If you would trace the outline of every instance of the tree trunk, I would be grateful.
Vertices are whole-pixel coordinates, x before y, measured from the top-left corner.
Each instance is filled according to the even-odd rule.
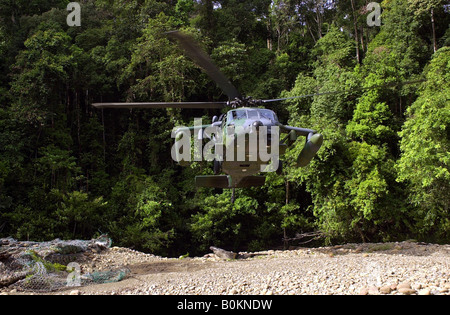
[[[323,18],[321,10],[324,7],[320,8],[319,6],[324,4],[321,4],[320,1],[316,7],[316,21],[318,30],[317,31],[319,39],[320,39],[324,36],[322,36],[322,32]]]
[[[101,111],[102,121],[102,130],[103,148],[103,159],[105,163],[106,161],[106,141],[105,128],[104,111],[102,107]]]
[[[289,203],[289,186],[290,188],[289,182],[286,178],[285,180],[285,205],[287,206]],[[283,231],[283,237],[284,249],[288,249],[289,245],[289,243],[286,232],[286,228],[284,226]]]
[[[435,28],[435,21],[434,14],[434,10],[432,7],[431,12],[431,20],[432,24],[433,40],[433,45],[434,53],[438,52],[437,51],[437,44]]]
[[[360,27],[360,36],[361,46],[363,54],[363,57],[366,51],[366,49],[364,39],[364,28],[362,27]]]
[[[355,12],[355,5],[354,0],[351,0],[352,12],[353,16],[354,28],[354,35],[356,47],[356,58],[359,65],[361,62],[359,46],[359,40],[358,31],[357,18]]]
[[[272,32],[272,23],[270,17],[267,20],[267,50],[268,48],[271,52],[273,49]]]
[[[210,33],[210,35],[214,35],[212,33],[215,28],[213,27],[215,26],[213,13],[214,11],[214,5],[212,0],[204,0],[203,2],[204,6],[206,22],[208,33]]]
[[[289,203],[289,190],[290,184],[289,186],[289,182],[286,178],[285,189],[286,187],[285,200],[285,205],[288,205]]]

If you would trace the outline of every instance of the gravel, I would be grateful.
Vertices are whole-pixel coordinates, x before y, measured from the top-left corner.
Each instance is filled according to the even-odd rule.
[[[97,260],[102,268],[110,268],[111,264],[128,265],[132,274],[129,279],[117,284],[80,288],[79,294],[111,294],[196,295],[221,295],[225,294],[258,295],[340,294],[344,295],[367,294],[410,294],[433,295],[450,294],[450,246],[403,242],[382,244],[358,244],[310,249],[304,248],[286,251],[268,251],[256,253],[239,253],[241,257],[252,256],[246,259],[228,260],[220,259],[212,254],[200,258],[168,259],[140,253],[125,249],[113,248]]]
[[[256,253],[239,253],[236,257],[250,257],[245,259],[223,260],[212,254],[196,258],[169,259],[146,254],[128,249],[114,247],[99,253],[90,253],[85,262],[81,266],[82,274],[96,270],[107,270],[126,267],[131,271],[128,278],[119,282],[68,289],[54,294],[91,295],[276,295],[355,295],[359,294],[368,295],[386,294],[395,295],[450,295],[450,245],[438,245],[409,242],[369,244],[351,244],[310,249],[302,248],[286,251],[267,251]]]

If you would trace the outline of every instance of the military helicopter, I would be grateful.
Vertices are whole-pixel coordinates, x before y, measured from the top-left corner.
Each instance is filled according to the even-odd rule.
[[[180,31],[173,31],[164,33],[171,39],[177,42],[184,51],[222,90],[228,97],[229,101],[219,102],[162,102],[140,103],[95,103],[91,105],[97,108],[128,109],[146,109],[169,108],[192,109],[219,109],[230,108],[227,113],[212,117],[212,124],[178,128],[174,133],[176,140],[172,156],[181,165],[186,166],[191,161],[185,154],[185,147],[182,154],[179,143],[182,138],[190,137],[192,132],[198,135],[197,140],[201,141],[206,138],[212,141],[214,176],[196,176],[195,181],[197,187],[232,189],[232,202],[234,202],[235,189],[261,186],[265,185],[265,177],[257,174],[264,172],[276,172],[281,175],[282,164],[278,157],[285,153],[288,146],[294,144],[299,137],[305,137],[306,141],[303,149],[297,159],[297,167],[304,167],[308,165],[320,149],[323,143],[323,136],[315,130],[284,125],[280,123],[275,112],[269,109],[263,108],[265,104],[299,98],[321,95],[343,93],[341,92],[330,92],[286,98],[262,100],[243,96],[214,63],[210,57],[201,48],[191,36]],[[271,164],[268,164],[267,151],[277,151],[272,155]],[[261,158],[261,152],[266,153],[266,159]],[[284,132],[285,138],[280,137]],[[190,147],[190,142],[186,145]]]

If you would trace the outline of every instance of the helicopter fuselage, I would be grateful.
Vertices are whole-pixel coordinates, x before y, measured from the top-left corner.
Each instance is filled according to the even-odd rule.
[[[247,107],[232,110],[222,117],[221,126],[223,145],[223,151],[216,149],[215,170],[217,173],[217,162],[220,166],[219,169],[229,176],[229,187],[239,187],[244,179],[262,172],[270,172],[278,170],[280,153],[284,153],[286,145],[281,145],[282,149],[280,150],[280,133],[277,115],[272,111],[267,109],[253,108]],[[252,183],[258,181],[253,178]]]

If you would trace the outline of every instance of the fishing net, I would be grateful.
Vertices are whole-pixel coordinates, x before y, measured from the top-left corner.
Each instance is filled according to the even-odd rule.
[[[82,274],[80,266],[81,262],[86,259],[86,253],[97,253],[111,247],[111,239],[106,236],[101,236],[99,238],[87,241],[81,240],[63,241],[58,239],[50,242],[23,242],[10,238],[4,239],[0,239],[0,289],[5,287],[17,289],[18,291],[49,292],[58,290],[72,286],[81,286],[93,284],[116,282],[123,280],[129,273],[129,269],[120,269],[104,271],[97,271],[86,274]]]
[[[130,271],[129,269],[117,269],[119,270],[100,271],[94,272],[87,275],[85,279],[87,283],[91,282],[96,283],[109,283],[118,282],[122,280],[127,276]]]

